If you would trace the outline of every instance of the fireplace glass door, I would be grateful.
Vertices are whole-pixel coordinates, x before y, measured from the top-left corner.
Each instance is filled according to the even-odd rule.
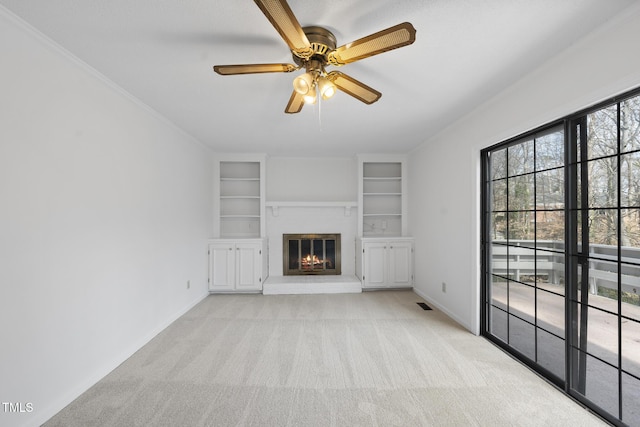
[[[341,275],[340,250],[340,234],[285,234],[283,237],[283,275]]]

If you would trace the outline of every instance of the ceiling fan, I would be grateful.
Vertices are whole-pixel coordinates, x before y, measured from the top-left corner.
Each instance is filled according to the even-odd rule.
[[[229,75],[286,72],[293,72],[303,68],[307,71],[293,80],[294,90],[285,109],[285,113],[299,113],[305,103],[315,103],[318,96],[328,100],[338,89],[367,104],[375,103],[381,96],[380,92],[339,71],[326,71],[326,66],[341,66],[391,50],[412,44],[415,40],[416,29],[408,22],[402,23],[336,48],[337,43],[334,35],[327,29],[317,26],[302,27],[285,0],[254,0],[290,48],[295,65],[284,63],[228,65],[217,65],[213,67],[215,72],[221,75]]]

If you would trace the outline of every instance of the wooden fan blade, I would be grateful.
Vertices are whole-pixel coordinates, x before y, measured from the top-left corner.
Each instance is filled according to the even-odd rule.
[[[374,89],[345,74],[338,71],[332,71],[326,77],[335,84],[338,89],[346,93],[367,104],[371,104],[375,102],[380,98],[382,94]]]
[[[300,112],[304,104],[304,96],[300,94],[294,90],[287,105],[285,109],[285,113],[292,114]]]
[[[405,22],[370,35],[339,47],[328,54],[328,61],[333,65],[337,66],[347,64],[391,50],[412,44],[415,40],[416,31],[412,24]]]
[[[289,6],[286,0],[254,0],[255,2],[278,32],[295,55],[305,59],[310,58],[313,53],[310,43],[301,26]]]
[[[217,65],[213,67],[215,72],[221,75],[253,74],[260,73],[290,72],[297,70],[299,68],[292,64],[279,64],[276,63],[272,64],[253,64],[231,65]]]

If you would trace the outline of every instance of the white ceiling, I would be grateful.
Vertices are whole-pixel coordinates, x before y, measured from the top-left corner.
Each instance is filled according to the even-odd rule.
[[[0,0],[2,5],[206,145],[219,152],[261,152],[285,156],[341,156],[364,152],[407,152],[440,131],[634,2],[623,0],[288,0],[301,25],[323,25],[337,36],[338,46],[404,21],[410,21],[417,30],[415,44],[341,67],[341,71],[382,92],[381,100],[368,106],[341,92],[317,106],[305,106],[300,114],[284,114],[296,73],[221,76],[211,71],[214,64],[292,62],[289,49],[252,0]]]

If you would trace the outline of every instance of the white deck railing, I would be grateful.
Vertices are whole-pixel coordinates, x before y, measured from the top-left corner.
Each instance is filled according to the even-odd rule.
[[[536,276],[540,279],[546,277],[545,281],[551,284],[560,285],[564,284],[565,269],[564,242],[560,241],[537,241],[537,247],[536,242],[527,240],[510,240],[508,247],[505,240],[494,240],[491,250],[491,269],[494,274],[511,277],[516,280],[520,280],[524,276]],[[589,265],[589,292],[596,295],[598,286],[617,290],[618,270],[617,258],[618,247],[612,245],[590,244],[589,249],[589,256],[598,259],[591,259]],[[640,290],[640,248],[632,247],[621,247],[622,257],[621,284],[623,291],[637,294]],[[545,250],[536,251],[534,247]]]

